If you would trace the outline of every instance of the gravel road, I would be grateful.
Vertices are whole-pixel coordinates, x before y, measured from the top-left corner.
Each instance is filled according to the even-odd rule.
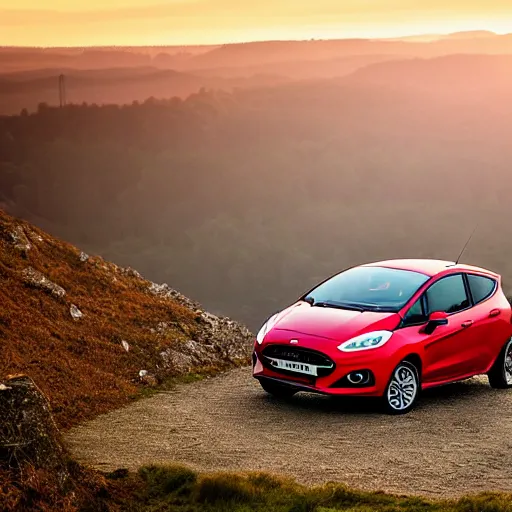
[[[263,470],[295,477],[300,482],[312,484],[338,480],[362,489],[431,496],[453,496],[485,490],[512,491],[512,391],[491,390],[485,378],[477,378],[425,392],[417,409],[405,416],[389,416],[378,413],[375,403],[367,400],[343,399],[300,393],[287,401],[280,401],[266,394],[251,376],[250,369],[243,368],[206,380],[184,385],[99,417],[68,432],[65,442],[78,460],[103,470],[112,470],[121,467],[135,469],[146,463],[180,462],[200,470]]]

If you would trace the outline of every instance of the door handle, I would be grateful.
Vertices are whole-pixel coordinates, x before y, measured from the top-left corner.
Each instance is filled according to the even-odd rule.
[[[495,317],[500,315],[501,311],[500,309],[494,309],[490,311],[489,316],[490,318]]]
[[[468,320],[464,322],[460,325],[464,328],[467,328],[471,326],[473,324],[473,320]]]

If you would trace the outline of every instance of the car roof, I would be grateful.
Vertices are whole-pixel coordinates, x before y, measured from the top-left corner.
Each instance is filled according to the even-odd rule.
[[[500,277],[496,273],[486,269],[474,266],[463,264],[457,264],[452,261],[429,259],[395,259],[365,264],[364,266],[384,267],[388,268],[405,270],[417,272],[430,276],[434,276],[440,273],[448,270],[455,271],[462,271],[466,272],[470,271],[488,274],[495,277]]]

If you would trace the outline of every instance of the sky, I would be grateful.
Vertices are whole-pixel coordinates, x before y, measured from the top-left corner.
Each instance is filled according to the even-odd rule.
[[[363,37],[393,37],[425,33],[446,33],[464,30],[485,29],[499,33],[512,32],[512,0],[187,0],[15,0],[0,0],[0,45],[27,46],[61,46],[207,44],[280,39],[317,39]]]

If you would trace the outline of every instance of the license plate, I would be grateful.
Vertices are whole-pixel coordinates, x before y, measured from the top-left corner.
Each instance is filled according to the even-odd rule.
[[[317,376],[317,371],[316,366],[311,365],[303,363],[295,362],[288,361],[279,359],[272,359],[271,362],[272,365],[278,368],[294,372]]]

